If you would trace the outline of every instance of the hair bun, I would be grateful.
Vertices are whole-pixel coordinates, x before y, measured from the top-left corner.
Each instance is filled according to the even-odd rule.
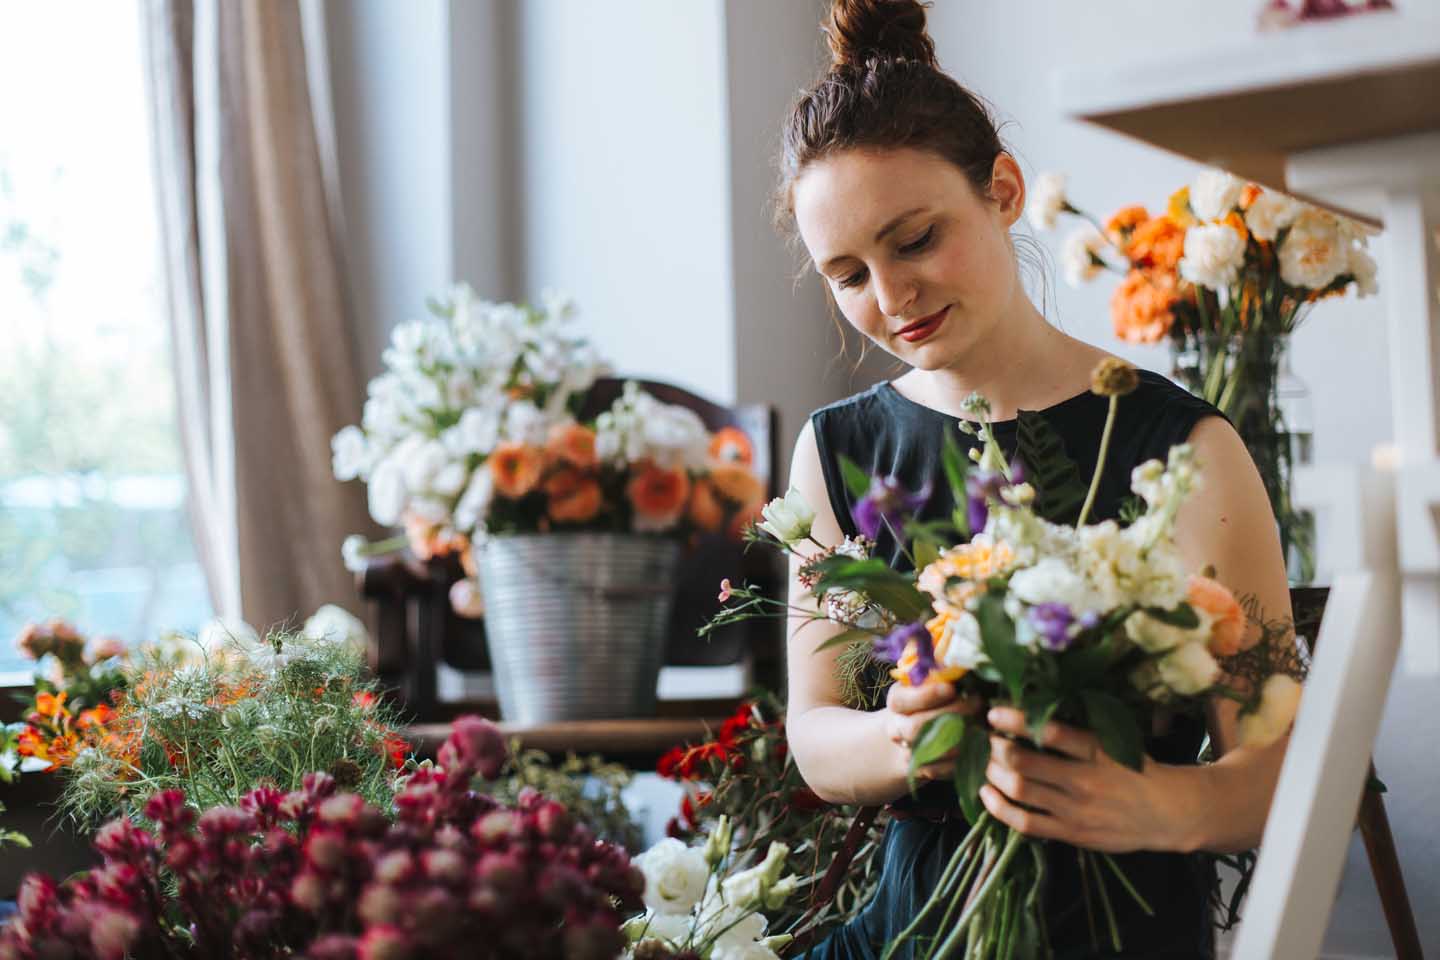
[[[832,56],[832,67],[847,65],[858,66],[873,58],[900,58],[924,63],[938,68],[933,42],[926,32],[926,7],[916,0],[833,0],[827,24],[823,28]]]

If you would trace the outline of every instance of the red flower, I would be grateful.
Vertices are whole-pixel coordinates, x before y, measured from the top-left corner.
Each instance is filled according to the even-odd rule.
[[[389,758],[392,766],[399,768],[404,766],[406,758],[412,750],[411,745],[397,734],[390,733],[385,736],[383,744],[383,751]]]
[[[659,775],[668,779],[676,779],[678,766],[687,752],[684,746],[676,746],[664,754],[657,763],[656,771]]]

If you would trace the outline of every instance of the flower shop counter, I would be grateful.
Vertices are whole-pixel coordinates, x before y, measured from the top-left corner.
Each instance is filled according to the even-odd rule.
[[[652,769],[661,755],[679,744],[703,741],[724,722],[724,715],[717,711],[715,716],[666,717],[560,722],[534,726],[500,723],[500,729],[509,738],[518,738],[522,748],[539,750],[552,754],[571,752],[582,754],[596,753],[636,769]],[[450,726],[444,723],[422,723],[406,727],[405,734],[419,757],[432,757],[449,734]]]

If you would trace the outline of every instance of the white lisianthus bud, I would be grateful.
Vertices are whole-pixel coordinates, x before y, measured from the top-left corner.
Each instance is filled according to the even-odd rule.
[[[732,829],[728,816],[722,815],[707,840],[704,850],[705,861],[713,867],[718,864],[729,855],[732,841]]]
[[[1213,686],[1220,674],[1220,668],[1203,642],[1189,642],[1172,651],[1159,660],[1157,665],[1161,679],[1170,689],[1184,696],[1199,694]]]
[[[1033,183],[1026,214],[1029,221],[1036,230],[1048,230],[1054,228],[1059,214],[1069,206],[1066,194],[1066,175],[1058,173],[1049,172],[1041,174]]]
[[[1217,170],[1207,170],[1201,172],[1192,183],[1189,193],[1190,206],[1196,217],[1202,220],[1220,220],[1238,204],[1244,188],[1244,182],[1225,171]]]
[[[368,446],[363,430],[352,425],[344,428],[334,435],[331,442],[332,450],[332,470],[336,479],[343,481],[351,480],[362,475],[365,471],[368,454]]]
[[[1027,482],[1018,485],[1002,487],[1000,491],[1001,499],[1008,504],[1019,507],[1027,506],[1034,501],[1036,494],[1034,487]]]
[[[688,914],[704,894],[710,872],[710,868],[701,849],[688,846],[676,838],[667,837],[634,859],[633,863],[640,869],[645,879],[644,901],[649,908],[659,914]]]
[[[1286,733],[1290,727],[1296,714],[1303,689],[1297,681],[1285,674],[1274,674],[1267,678],[1261,690],[1261,699],[1257,709],[1251,712],[1242,714],[1239,719],[1239,732],[1242,745],[1263,746],[1273,742]]]
[[[1224,288],[1235,282],[1244,259],[1246,244],[1237,231],[1225,224],[1204,224],[1188,228],[1184,242],[1184,255],[1179,264],[1179,270],[1183,278],[1197,285],[1213,289]]]
[[[798,887],[798,878],[792,875],[779,880],[769,888],[764,899],[765,910],[775,911],[781,908]]]
[[[792,485],[783,498],[772,499],[762,510],[763,521],[759,526],[787,546],[809,537],[815,518],[815,512],[798,489]]]

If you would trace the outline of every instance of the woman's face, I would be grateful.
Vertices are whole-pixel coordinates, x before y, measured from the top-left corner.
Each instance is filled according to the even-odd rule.
[[[949,367],[990,338],[1023,297],[1008,232],[1024,207],[1024,184],[1017,163],[1005,153],[996,159],[989,198],[981,197],[958,167],[932,152],[910,149],[875,151],[857,149],[840,152],[808,166],[793,185],[793,202],[800,235],[845,318],[861,333],[905,363],[927,370]]]

